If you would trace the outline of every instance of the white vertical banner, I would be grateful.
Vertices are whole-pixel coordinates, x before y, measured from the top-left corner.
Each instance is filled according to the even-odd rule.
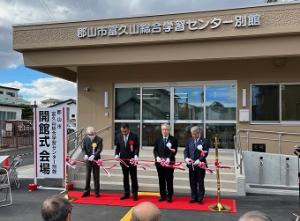
[[[66,132],[66,118],[65,107],[54,107],[50,108],[34,108],[34,135],[35,175],[36,178],[65,178],[65,159],[66,141],[67,137]]]

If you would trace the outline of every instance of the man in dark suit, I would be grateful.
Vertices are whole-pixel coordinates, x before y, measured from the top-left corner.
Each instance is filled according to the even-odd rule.
[[[198,202],[202,205],[205,192],[204,180],[206,172],[207,171],[199,166],[202,162],[207,166],[206,158],[208,154],[210,146],[208,141],[202,138],[202,132],[198,126],[191,127],[191,132],[192,138],[187,141],[184,153],[184,158],[188,168],[189,168],[189,177],[191,192],[191,198],[190,203]]]
[[[136,164],[132,164],[131,165],[130,160],[134,160],[136,162],[138,161],[139,151],[139,141],[138,136],[130,131],[129,126],[128,124],[122,124],[121,127],[121,132],[116,138],[115,142],[116,146],[115,153],[115,158],[117,159],[121,158],[121,160],[124,159],[123,161],[129,166],[127,167],[121,163],[122,170],[123,174],[123,179],[124,195],[119,199],[123,200],[129,198],[130,196],[129,174],[130,174],[132,187],[132,193],[134,201],[138,200],[138,187],[137,172],[137,168]]]
[[[155,141],[153,153],[156,161],[155,165],[156,165],[159,180],[160,194],[159,202],[167,200],[168,202],[172,202],[172,198],[174,193],[173,183],[174,173],[174,169],[164,166],[164,164],[170,165],[174,165],[175,161],[175,156],[177,152],[178,145],[177,141],[174,137],[170,135],[170,126],[167,124],[161,124],[161,132],[162,136],[161,136]]]
[[[83,140],[83,148],[82,150],[84,154],[84,159],[86,162],[86,182],[84,192],[82,196],[82,197],[86,197],[90,195],[90,188],[91,172],[93,172],[95,195],[98,199],[99,195],[100,187],[100,174],[99,165],[95,162],[94,161],[101,159],[100,155],[102,151],[103,147],[103,139],[96,135],[96,130],[92,127],[87,127],[86,131],[86,135]]]

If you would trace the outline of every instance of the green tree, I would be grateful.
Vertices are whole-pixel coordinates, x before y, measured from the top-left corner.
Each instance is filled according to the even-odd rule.
[[[32,120],[33,118],[33,106],[31,105],[23,105],[25,104],[21,105],[22,109],[22,119],[27,120]]]

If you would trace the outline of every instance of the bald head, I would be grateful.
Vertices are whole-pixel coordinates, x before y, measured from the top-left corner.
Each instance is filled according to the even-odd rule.
[[[263,213],[259,211],[251,211],[246,213],[241,217],[240,217],[239,221],[272,221],[272,219],[270,217]]]
[[[161,217],[161,215],[160,211],[153,203],[147,202],[143,202],[134,207],[132,214],[132,216],[131,221],[160,221]]]

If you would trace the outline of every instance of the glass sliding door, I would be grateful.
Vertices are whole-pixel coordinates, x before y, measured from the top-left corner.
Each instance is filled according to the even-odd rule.
[[[196,124],[198,123],[178,123],[174,124],[174,135],[178,141],[178,145],[181,147],[185,147],[185,145],[187,141],[191,136],[190,131],[191,127],[195,126],[199,126],[202,130],[203,132],[204,127],[202,123]]]
[[[120,128],[122,123],[128,123],[129,126],[131,131],[135,133],[140,137],[140,101],[141,103],[140,94],[140,88],[136,87],[131,87],[133,88],[115,88],[115,124],[114,126],[115,136],[120,133]]]
[[[163,123],[169,123],[171,127],[170,132],[178,139],[179,147],[184,147],[186,142],[190,137],[190,127],[198,125],[203,131],[203,136],[213,141],[214,137],[218,136],[221,144],[220,148],[234,148],[233,139],[236,128],[236,108],[237,104],[236,95],[236,83],[201,83],[191,82],[193,83],[182,85],[176,82],[176,86],[165,85],[161,83],[162,87],[155,87],[144,85],[137,87],[116,88],[115,93],[115,125],[116,133],[119,132],[120,123],[129,123],[131,130],[137,134],[140,138],[141,146],[146,147],[146,146],[153,147],[155,141],[160,135],[160,125]]]
[[[186,142],[190,137],[190,130],[192,126],[199,125],[203,130],[204,114],[204,90],[202,86],[195,87],[174,87],[174,125],[172,125],[174,128],[174,135],[178,140],[178,145],[184,147]]]
[[[225,85],[207,85],[206,88],[206,120],[236,120],[236,86],[234,85],[227,85],[223,84]]]
[[[218,147],[223,148],[230,149],[234,148],[234,144],[233,140],[236,130],[236,110],[237,106],[236,89],[236,84],[212,84],[206,86],[206,90],[205,92],[206,96],[205,100],[206,112],[206,117],[205,122],[206,128],[206,137],[210,142],[212,147],[214,144],[216,135],[219,140],[220,146]]]
[[[170,123],[170,99],[171,97],[170,88],[147,88],[143,87],[142,90],[142,146],[153,146],[155,141],[160,135],[160,125],[163,123]]]
[[[150,88],[143,88],[142,91],[142,119],[145,120],[169,120],[170,118],[170,89],[168,88],[160,88],[156,89]]]
[[[219,148],[229,149],[234,147],[234,138],[236,130],[236,124],[225,124],[227,123],[219,124],[221,123],[217,124],[218,123],[214,124],[206,124],[206,138],[211,142],[209,143],[214,144],[215,140],[215,136],[217,136],[219,139]]]

